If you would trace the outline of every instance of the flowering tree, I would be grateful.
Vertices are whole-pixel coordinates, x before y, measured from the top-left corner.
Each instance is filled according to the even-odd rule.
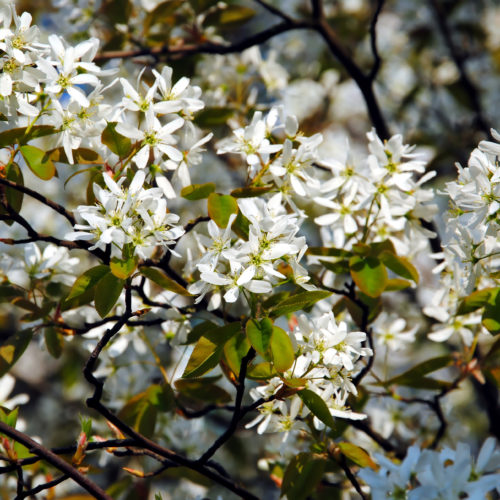
[[[8,1],[0,2],[0,210],[2,254],[0,261],[0,462],[2,498],[199,498],[207,494],[228,498],[339,498],[480,499],[500,494],[498,368],[500,321],[499,264],[500,134],[491,128],[478,85],[471,77],[442,2],[431,0],[426,7],[447,52],[439,76],[457,99],[465,100],[470,119],[461,133],[467,146],[481,140],[456,178],[440,185],[451,206],[445,211],[428,163],[455,140],[458,132],[417,150],[389,131],[388,122],[413,135],[438,121],[414,114],[425,97],[439,95],[415,65],[411,87],[393,76],[398,65],[398,19],[411,25],[413,2],[389,8],[383,2],[216,2],[208,0],[113,0],[73,2],[60,1],[51,12],[24,12]],[[408,55],[426,61],[430,53],[410,46]],[[500,15],[493,7],[484,7],[485,16]],[[391,95],[386,83],[400,85]]]

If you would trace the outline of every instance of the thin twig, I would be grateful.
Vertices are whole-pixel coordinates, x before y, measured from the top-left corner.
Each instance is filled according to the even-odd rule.
[[[5,423],[0,421],[0,433],[4,434],[27,448],[31,453],[35,454],[45,461],[49,463],[72,479],[89,493],[99,500],[114,500],[108,494],[86,476],[50,450],[41,445],[25,434],[9,426]]]
[[[385,4],[385,0],[377,0],[377,5],[370,24],[370,44],[374,62],[368,76],[369,80],[374,81],[380,69],[382,61],[378,50],[377,43],[377,32],[376,28],[379,16]]]
[[[20,185],[5,178],[0,177],[0,184],[7,186],[11,188],[19,191],[39,201],[57,212],[68,220],[73,227],[76,223],[76,221],[73,214],[62,206],[50,200],[38,192],[31,189],[25,186]]]
[[[207,462],[207,460],[213,456],[216,452],[234,433],[241,418],[241,406],[245,388],[245,380],[248,364],[255,356],[255,350],[251,347],[247,354],[242,358],[238,380],[237,392],[235,400],[235,406],[231,422],[226,430],[203,455],[199,458],[198,462],[202,464]]]

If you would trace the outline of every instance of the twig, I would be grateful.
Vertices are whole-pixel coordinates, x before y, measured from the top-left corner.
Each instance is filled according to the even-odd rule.
[[[235,400],[235,406],[231,422],[226,430],[214,443],[197,461],[202,464],[206,463],[208,459],[212,457],[216,452],[234,433],[241,418],[241,406],[245,388],[245,380],[248,364],[255,355],[256,354],[254,349],[251,347],[247,354],[242,358],[238,380],[237,394]]]
[[[39,493],[47,489],[54,487],[63,482],[69,478],[69,475],[64,474],[48,482],[39,485],[31,489],[25,491],[18,495],[15,500],[21,500],[30,496],[34,496]]]
[[[0,184],[4,185],[24,193],[37,200],[56,211],[67,219],[73,227],[75,225],[76,221],[72,213],[64,208],[64,207],[50,200],[38,192],[31,189],[25,186],[16,183],[4,178],[0,177]]]
[[[292,24],[295,22],[293,18],[289,16],[281,10],[267,3],[266,1],[262,0],[253,0],[265,9],[274,15],[281,18],[282,20],[286,22]]]
[[[431,7],[436,15],[437,24],[452,58],[458,70],[460,77],[459,81],[467,95],[475,115],[475,121],[478,127],[491,139],[490,125],[487,121],[484,115],[478,89],[470,78],[466,68],[466,58],[462,51],[455,45],[450,28],[447,21],[447,16],[438,0],[430,0]]]
[[[30,452],[35,454],[71,478],[95,498],[99,500],[114,500],[106,492],[88,478],[67,462],[51,451],[38,443],[25,434],[15,429],[0,421],[0,433],[4,434],[14,440],[26,447]]]
[[[385,0],[377,0],[377,5],[370,24],[370,44],[374,62],[368,76],[369,80],[374,81],[380,69],[381,64],[382,60],[378,51],[377,42],[377,33],[376,28],[379,16],[385,4]]]

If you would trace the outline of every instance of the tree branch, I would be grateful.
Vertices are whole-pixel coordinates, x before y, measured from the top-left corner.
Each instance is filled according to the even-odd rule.
[[[94,496],[97,500],[114,500],[106,492],[67,462],[51,451],[38,443],[25,434],[9,426],[3,422],[0,422],[0,433],[4,434],[27,448],[31,452],[52,465],[77,483],[89,493]]]

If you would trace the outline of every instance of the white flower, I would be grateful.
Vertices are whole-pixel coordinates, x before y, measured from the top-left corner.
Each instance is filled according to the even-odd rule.
[[[154,116],[154,112],[152,108],[148,108],[145,113],[145,129],[141,130],[125,123],[118,123],[116,127],[116,131],[121,134],[132,139],[140,141],[140,148],[133,158],[137,166],[141,169],[146,167],[151,152],[153,153],[156,161],[164,154],[168,156],[172,161],[178,162],[182,161],[183,157],[182,153],[172,145],[177,143],[177,138],[171,134],[179,129],[184,123],[183,118],[178,118],[164,125]]]

